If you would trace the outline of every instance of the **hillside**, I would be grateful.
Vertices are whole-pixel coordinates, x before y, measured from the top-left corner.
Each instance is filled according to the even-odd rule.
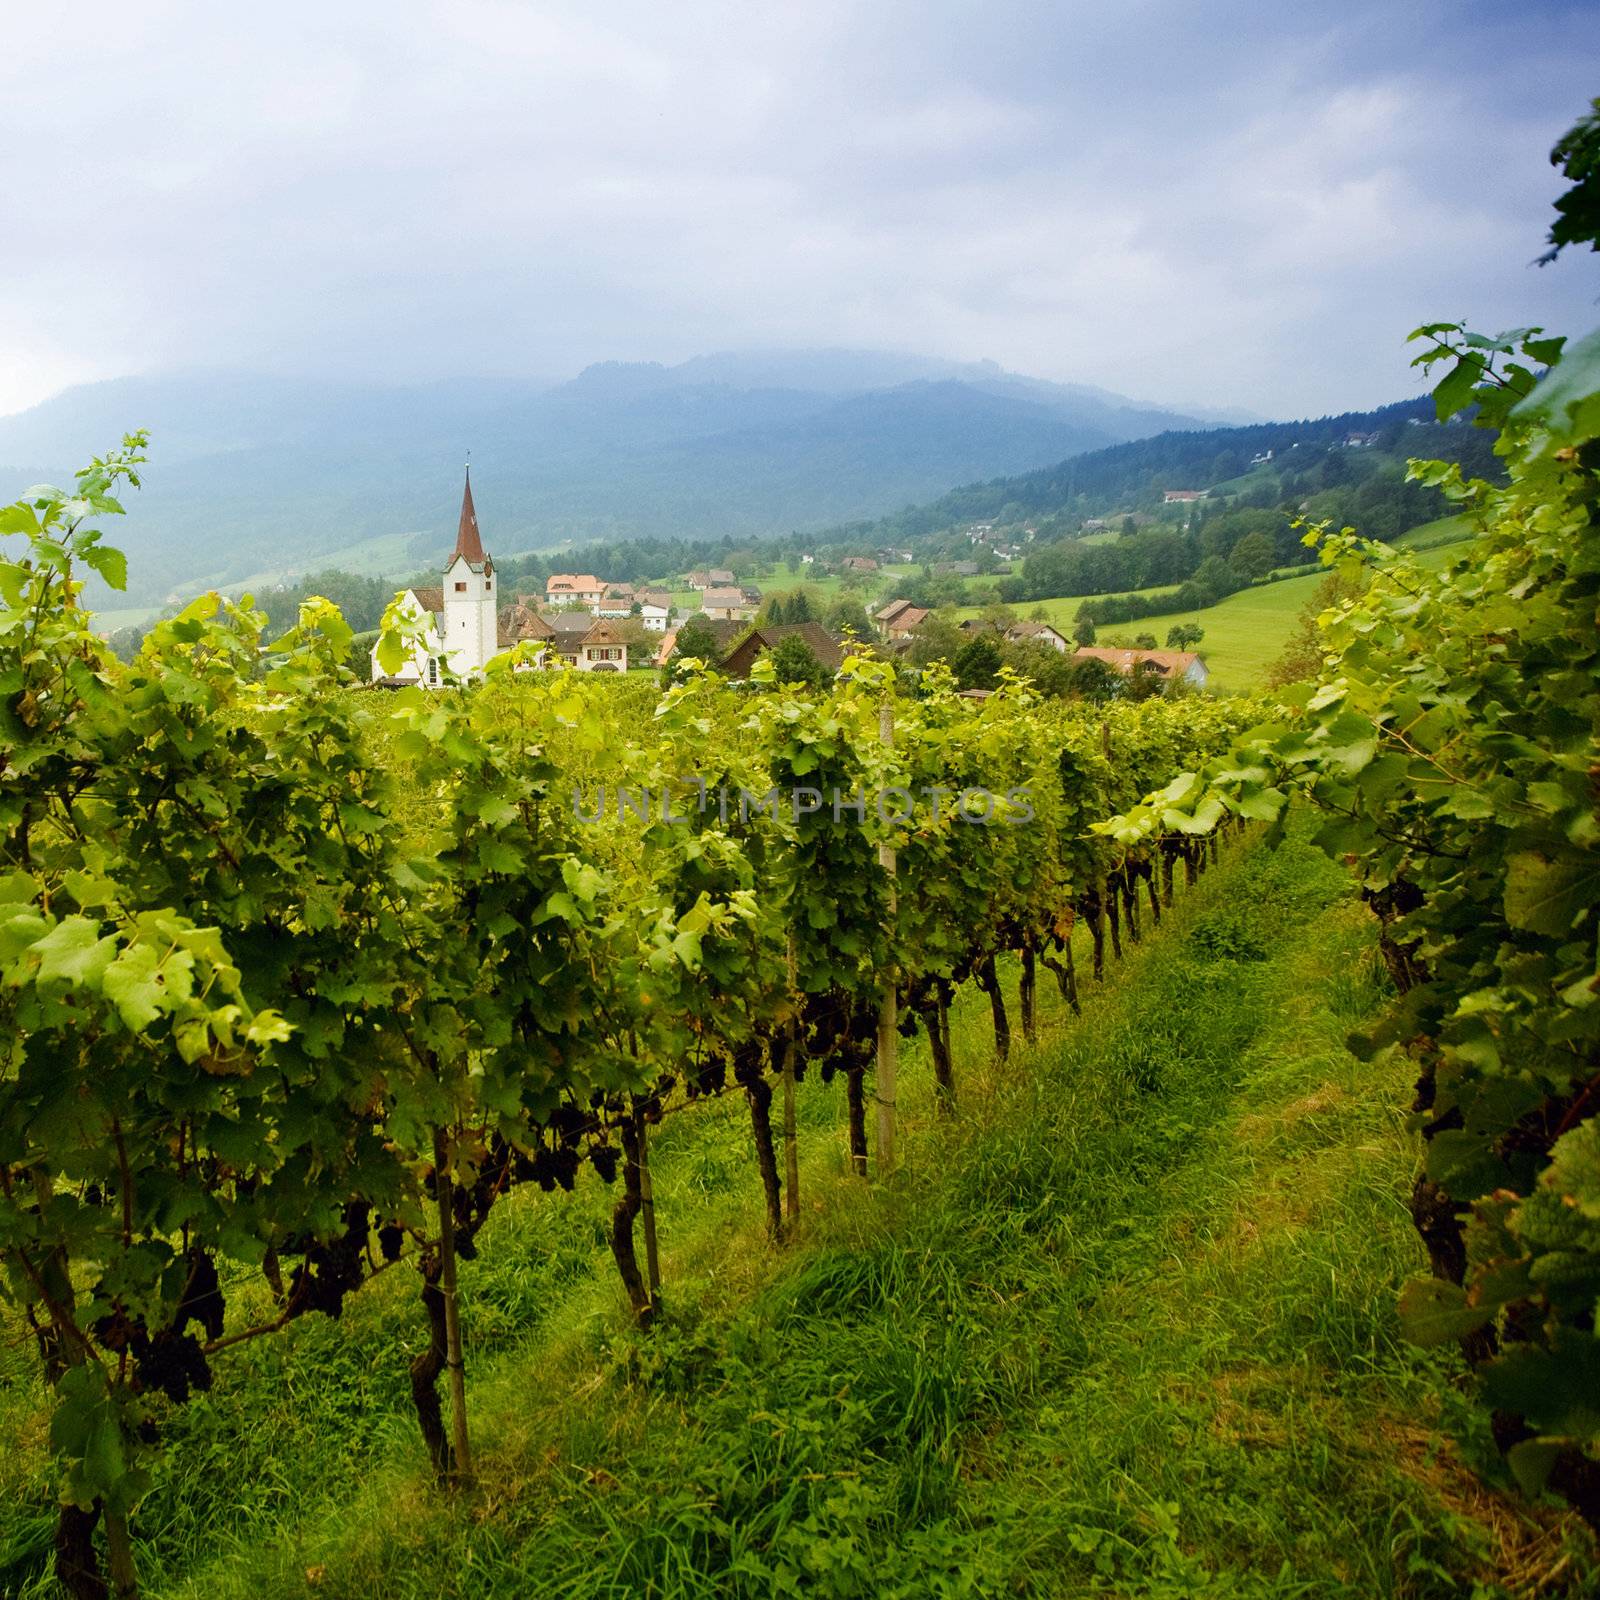
[[[1178,429],[1084,453],[1041,469],[964,485],[936,499],[864,525],[833,530],[838,536],[873,542],[924,538],[977,521],[1037,523],[1054,518],[1046,534],[1074,531],[1080,519],[1160,507],[1164,490],[1206,490],[1263,505],[1273,503],[1287,480],[1317,469],[1316,488],[1332,486],[1334,479],[1323,464],[1330,453],[1353,466],[1339,481],[1353,482],[1380,465],[1398,472],[1409,455],[1460,460],[1479,476],[1497,473],[1491,438],[1457,422],[1445,427],[1435,421],[1432,400],[1421,397],[1371,410],[1307,419],[1198,430]],[[1344,441],[1358,434],[1367,442],[1348,450]]]
[[[435,555],[453,516],[462,460],[472,452],[483,516],[501,556],[578,541],[648,537],[750,538],[878,515],[978,476],[1015,472],[1197,420],[1104,391],[1022,378],[1001,369],[847,351],[708,356],[678,367],[607,362],[562,385],[451,382],[409,388],[231,373],[191,373],[84,385],[0,422],[0,494],[10,496],[36,480],[56,481],[134,426],[152,430],[152,467],[121,534],[130,556],[130,602],[334,565],[401,574]]]

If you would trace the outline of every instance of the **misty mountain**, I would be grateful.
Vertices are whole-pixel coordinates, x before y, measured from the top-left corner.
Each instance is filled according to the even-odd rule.
[[[971,481],[1027,471],[1115,443],[1196,425],[1197,416],[1148,407],[1106,390],[1021,377],[996,366],[846,350],[712,354],[677,365],[603,362],[554,387],[488,379],[403,387],[237,373],[187,372],[82,385],[0,423],[0,496],[9,499],[32,481],[58,481],[135,426],[152,430],[146,488],[127,497],[129,514],[111,533],[130,556],[129,601],[159,601],[171,594],[334,564],[401,574],[444,553],[455,518],[462,462],[470,450],[479,512],[491,549],[504,555],[585,540],[662,536],[749,538],[881,515]]]

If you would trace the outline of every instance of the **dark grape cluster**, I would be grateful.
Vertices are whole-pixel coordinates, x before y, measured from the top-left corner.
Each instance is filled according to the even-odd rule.
[[[299,1312],[317,1311],[337,1320],[341,1316],[345,1297],[359,1287],[365,1275],[367,1242],[370,1234],[370,1207],[364,1202],[350,1202],[343,1211],[345,1233],[325,1244],[310,1240],[304,1244],[304,1262],[295,1269],[290,1285],[290,1303]]]
[[[184,1404],[192,1390],[204,1392],[212,1387],[212,1373],[199,1341],[191,1334],[167,1329],[150,1338],[141,1331],[132,1336],[131,1346],[135,1361],[135,1379],[142,1389],[159,1391],[175,1404]]]
[[[209,1340],[220,1338],[224,1327],[225,1304],[214,1260],[207,1252],[195,1248],[189,1254],[190,1274],[183,1298],[174,1319],[172,1331],[181,1335],[191,1321],[201,1325]]]

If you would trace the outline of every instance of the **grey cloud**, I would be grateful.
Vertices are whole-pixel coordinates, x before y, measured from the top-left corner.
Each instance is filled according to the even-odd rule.
[[[1592,93],[1600,18],[1591,8],[1538,6],[1496,16],[1456,2],[1319,8],[1140,0],[1118,6],[1054,3],[582,4],[471,0],[241,8],[178,0],[130,9],[83,0],[20,18],[0,73],[0,181],[12,244],[0,269],[0,410],[76,378],[199,362],[336,376],[560,375],[601,358],[681,359],[705,349],[782,344],[908,348],[1171,398],[1284,414],[1375,403],[1412,389],[1402,335],[1424,317],[1465,315],[1484,325],[1536,322],[1576,332],[1595,320],[1592,257],[1531,269],[1559,183],[1544,154]]]

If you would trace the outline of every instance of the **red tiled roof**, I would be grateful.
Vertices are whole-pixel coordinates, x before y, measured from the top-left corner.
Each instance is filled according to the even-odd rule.
[[[1097,647],[1079,647],[1075,652],[1075,658],[1091,658],[1103,661],[1122,673],[1130,673],[1137,664],[1156,667],[1166,678],[1182,676],[1200,658],[1195,652]]]

